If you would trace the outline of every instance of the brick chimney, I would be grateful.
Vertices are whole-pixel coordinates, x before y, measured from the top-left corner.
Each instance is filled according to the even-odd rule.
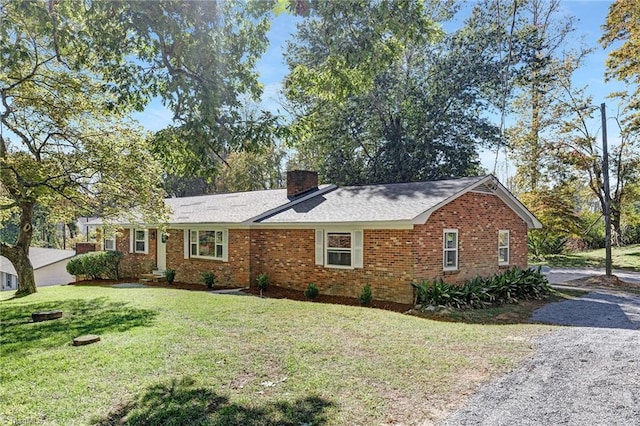
[[[96,251],[96,245],[95,243],[85,242],[77,242],[75,246],[76,255],[92,252]]]
[[[318,189],[318,173],[314,171],[296,170],[291,171],[287,171],[287,195],[289,198],[293,198],[310,191]]]

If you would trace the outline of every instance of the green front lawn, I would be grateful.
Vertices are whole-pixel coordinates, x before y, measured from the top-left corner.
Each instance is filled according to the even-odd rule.
[[[547,326],[524,324],[492,326],[438,322],[376,309],[241,296],[220,295],[161,288],[121,288],[64,286],[41,289],[37,294],[24,298],[7,300],[10,294],[0,294],[0,344],[0,424],[159,424],[263,425],[419,423],[436,420],[463,401],[479,384],[507,370],[532,352],[530,338],[551,329]],[[63,319],[38,323],[31,322],[31,312],[63,309]],[[70,340],[82,334],[99,334],[103,340],[90,346],[73,347]]]
[[[605,265],[605,249],[598,249],[589,251],[547,256],[543,262],[530,262],[530,264],[546,264],[550,266],[563,267],[599,267],[603,268]],[[640,245],[632,245],[623,247],[612,247],[612,262],[613,268],[640,271]]]

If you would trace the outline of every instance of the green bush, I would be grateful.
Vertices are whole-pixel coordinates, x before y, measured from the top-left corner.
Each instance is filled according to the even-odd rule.
[[[449,306],[458,309],[471,308],[483,308],[500,304],[515,303],[523,299],[539,299],[544,297],[549,293],[550,289],[547,278],[541,273],[540,268],[536,270],[529,269],[511,268],[500,274],[485,278],[479,277],[466,281],[463,285],[447,284],[441,279],[436,279],[430,282],[426,280],[419,284],[412,283],[416,293],[416,301],[420,304]]]
[[[359,297],[359,298],[361,305],[365,306],[369,306],[371,303],[372,299],[372,295],[371,286],[367,283],[363,288],[363,289]]]
[[[206,286],[206,287],[210,289],[214,287],[216,279],[215,273],[211,272],[203,272],[201,275],[202,279]]]
[[[169,284],[173,284],[176,275],[176,271],[172,269],[167,269],[165,272],[165,276],[168,283]]]
[[[95,280],[103,278],[115,279],[119,279],[119,266],[124,254],[118,251],[100,251],[87,253],[76,256],[69,260],[66,267],[68,273],[72,275],[83,275]]]
[[[312,300],[318,297],[319,293],[319,290],[317,286],[313,283],[309,283],[307,288],[304,292],[304,296]]]
[[[268,275],[265,273],[260,273],[256,279],[257,287],[258,287],[260,291],[260,295],[262,298],[263,291],[267,289],[268,286],[270,281]]]

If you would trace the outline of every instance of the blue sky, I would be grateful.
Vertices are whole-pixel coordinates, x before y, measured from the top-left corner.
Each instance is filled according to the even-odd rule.
[[[585,0],[581,1],[563,0],[561,4],[565,16],[574,16],[576,30],[572,38],[576,44],[582,38],[586,46],[595,48],[594,52],[588,57],[585,66],[573,76],[577,87],[588,86],[587,93],[593,96],[593,104],[607,103],[607,114],[610,118],[615,114],[616,108],[615,101],[606,99],[611,92],[624,90],[624,86],[619,82],[605,82],[604,76],[607,53],[598,43],[601,33],[601,27],[605,21],[611,1],[599,0]],[[264,86],[263,102],[262,107],[274,111],[279,110],[279,94],[281,83],[287,72],[283,57],[286,42],[295,31],[295,21],[299,19],[287,14],[282,14],[274,18],[269,34],[270,46],[258,64],[260,80]],[[149,106],[144,112],[136,117],[148,130],[158,130],[170,123],[171,115],[157,100]],[[503,181],[514,172],[514,167],[501,156],[496,174]],[[481,152],[481,162],[488,171],[492,171],[494,167],[495,153]],[[619,138],[613,122],[608,122],[608,137],[610,144],[615,145]],[[600,137],[600,116],[596,112],[590,129]]]

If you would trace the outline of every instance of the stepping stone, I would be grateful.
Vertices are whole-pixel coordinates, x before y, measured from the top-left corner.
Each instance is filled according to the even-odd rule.
[[[38,322],[56,319],[58,319],[62,317],[63,312],[59,310],[54,311],[36,312],[32,313],[32,319],[34,322]]]
[[[73,339],[73,346],[81,346],[86,345],[100,341],[100,336],[94,335],[84,335]]]

